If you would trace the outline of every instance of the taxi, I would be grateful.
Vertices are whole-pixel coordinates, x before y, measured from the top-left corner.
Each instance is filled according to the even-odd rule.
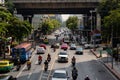
[[[14,64],[8,60],[1,60],[0,63],[0,72],[9,72],[12,68],[13,70]]]

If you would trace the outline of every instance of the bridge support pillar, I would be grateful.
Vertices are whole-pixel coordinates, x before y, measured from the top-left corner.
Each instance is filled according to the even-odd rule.
[[[32,21],[33,15],[23,15],[25,21],[26,20],[30,22],[31,25],[32,23]]]
[[[99,13],[97,13],[97,27],[96,28],[101,31],[101,17]]]

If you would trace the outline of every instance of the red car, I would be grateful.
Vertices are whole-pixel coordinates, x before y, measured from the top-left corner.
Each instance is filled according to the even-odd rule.
[[[65,43],[61,45],[61,49],[67,50],[68,49],[68,45]]]
[[[46,49],[46,45],[44,44],[40,44],[40,47],[44,47],[42,48]]]

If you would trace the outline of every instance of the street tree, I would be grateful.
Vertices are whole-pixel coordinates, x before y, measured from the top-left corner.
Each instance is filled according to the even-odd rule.
[[[78,18],[75,16],[71,16],[67,19],[66,23],[66,27],[67,27],[72,30],[77,29],[78,23]]]
[[[5,7],[7,8],[9,12],[13,14],[14,12],[14,7],[15,7],[13,3],[13,0],[5,0]]]
[[[43,21],[41,21],[43,22],[39,24],[41,24],[40,30],[41,30],[43,34],[47,34],[51,32],[55,29],[59,27],[60,27],[60,22],[54,19],[47,19]]]
[[[0,19],[1,17],[0,23],[0,27],[1,25],[0,30],[0,36],[2,36],[6,37],[6,38],[11,36],[16,38],[16,40],[20,40],[19,41],[23,39],[23,37],[27,36],[31,31],[32,30],[32,26],[30,25],[31,24],[25,21],[21,21],[17,18],[12,15],[6,8],[0,8]]]
[[[115,17],[112,17],[108,15],[111,15],[111,10],[113,14],[113,10],[117,10],[120,9],[120,1],[119,0],[102,0],[101,3],[99,4],[99,6],[98,6],[98,11],[100,14],[101,15],[102,21],[101,21],[102,25],[101,25],[102,27],[101,28],[102,29],[102,39],[104,40],[104,42],[108,41],[109,42],[110,41],[110,37],[112,36],[110,34],[111,34],[111,30],[112,28],[111,28],[111,20],[113,20]],[[117,15],[116,17],[118,17]],[[108,18],[110,19],[108,20]],[[107,21],[107,24],[106,21]],[[108,22],[110,22],[108,23]],[[107,16],[107,17],[106,17]],[[105,18],[104,17],[105,17]],[[104,20],[105,19],[105,20]],[[107,20],[108,20],[108,21]],[[113,24],[112,24],[113,25]],[[115,29],[114,30],[115,30]]]
[[[120,29],[119,25],[120,27],[120,9],[116,9],[116,10],[109,11],[111,12],[108,14],[111,14],[105,17],[104,18],[104,27],[107,28],[103,31],[106,31],[104,33],[104,37],[109,37],[106,39],[110,40],[112,34],[113,36],[113,38],[119,38],[120,36],[120,32],[119,34]],[[110,34],[111,34],[111,35],[110,36]]]
[[[118,8],[120,8],[120,1],[118,0],[102,0],[99,5],[98,7],[98,11],[103,19],[105,15],[106,16],[109,15],[109,11],[114,10]]]
[[[13,37],[18,41],[22,41],[24,37],[28,36],[31,32],[32,28],[32,27],[29,22],[25,21],[20,21],[18,18],[14,17],[10,19],[9,24],[10,24],[7,28],[8,32],[5,34],[8,34]]]

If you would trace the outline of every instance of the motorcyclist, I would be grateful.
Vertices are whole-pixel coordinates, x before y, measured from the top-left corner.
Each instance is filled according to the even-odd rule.
[[[28,58],[27,65],[28,69],[32,68],[31,67],[31,62]]]
[[[74,57],[73,55],[72,59],[71,63],[72,61],[72,66],[75,66],[76,60],[75,55]]]
[[[16,66],[16,70],[18,71],[21,67],[21,64],[19,58]]]
[[[78,75],[78,71],[75,66],[72,71],[72,76],[73,80],[76,80]]]
[[[42,61],[42,56],[40,54],[38,57],[38,63],[40,64]]]
[[[47,61],[50,62],[51,60],[51,56],[48,52],[47,59]]]
[[[90,79],[87,74],[86,77],[84,80],[90,80]]]
[[[56,47],[54,45],[53,51],[54,49],[54,53],[56,51]]]
[[[45,71],[47,71],[48,67],[48,61],[46,59],[44,63],[45,67],[44,65]]]

